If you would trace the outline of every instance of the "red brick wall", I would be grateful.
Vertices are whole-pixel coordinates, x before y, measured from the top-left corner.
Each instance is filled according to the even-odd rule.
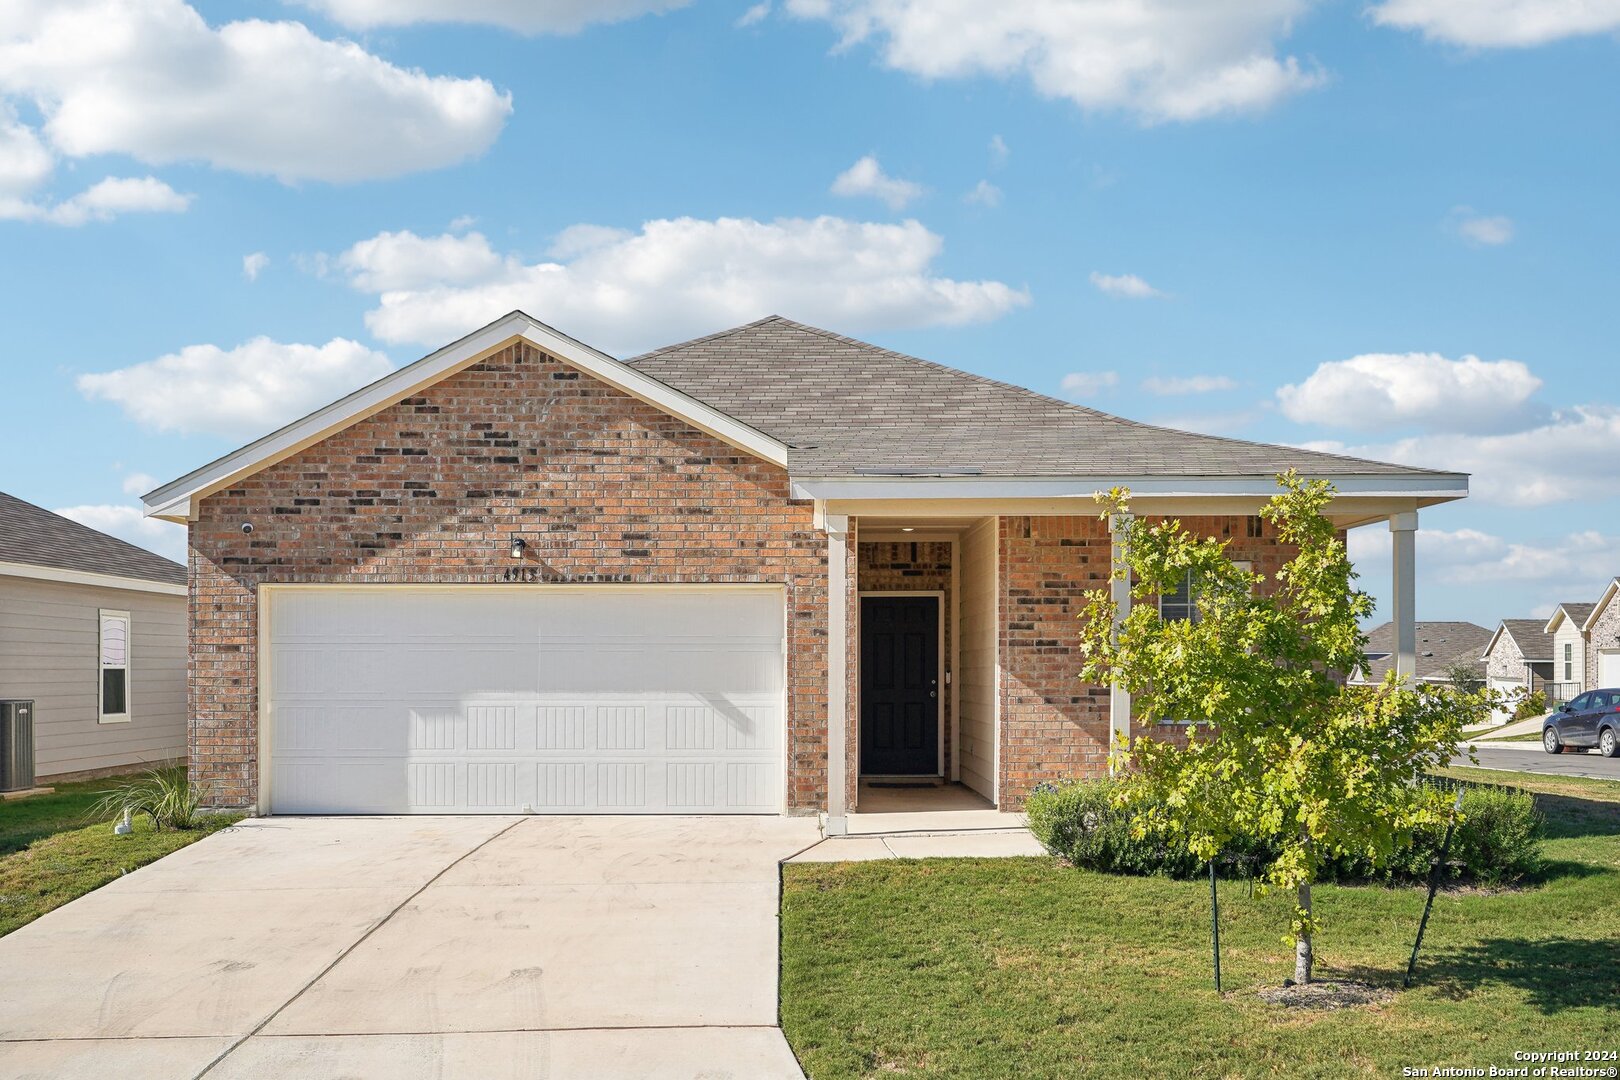
[[[537,582],[773,582],[785,585],[788,605],[788,805],[798,809],[824,806],[826,747],[826,540],[813,526],[811,503],[791,501],[786,473],[523,345],[516,345],[203,501],[190,533],[192,579],[191,760],[194,777],[211,783],[216,806],[250,806],[257,800],[257,585],[280,582],[503,583],[514,564],[507,553],[514,536],[529,542],[525,567]]]
[[[940,684],[943,698],[945,760],[946,776],[950,775],[953,715],[948,673],[952,671],[953,643],[953,627],[951,593],[951,568],[952,544],[948,541],[890,542],[860,542],[858,560],[859,590],[865,592],[896,592],[911,591],[942,592],[941,605],[944,627]]]
[[[1000,537],[1000,584],[1002,695],[1000,779],[1001,809],[1019,809],[1029,790],[1041,782],[1107,774],[1110,689],[1080,682],[1079,622],[1085,591],[1107,587],[1112,543],[1105,522],[1094,516],[1076,517],[1002,517]],[[1238,517],[1182,517],[1183,525],[1197,534],[1232,540],[1228,552],[1233,559],[1252,562],[1254,570],[1266,575],[1268,588],[1293,551],[1277,541],[1268,523],[1261,537],[1250,538],[1248,518]],[[1177,738],[1177,728],[1159,728],[1158,736]]]

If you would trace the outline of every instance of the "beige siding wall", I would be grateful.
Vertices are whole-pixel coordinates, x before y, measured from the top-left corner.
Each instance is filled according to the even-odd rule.
[[[997,587],[997,520],[990,518],[964,533],[959,548],[959,571],[961,635],[959,685],[961,718],[960,745],[960,781],[991,800],[997,799],[996,716],[999,695],[997,655],[998,630]]]
[[[1553,682],[1574,684],[1572,693],[1580,693],[1584,687],[1585,671],[1585,643],[1579,625],[1567,617],[1561,620],[1554,636],[1554,661]],[[1566,644],[1570,647],[1570,666],[1566,669],[1565,654]]]
[[[35,700],[36,776],[41,777],[175,759],[186,755],[186,597],[7,577],[0,577],[0,698]],[[129,612],[131,624],[129,698],[131,717],[127,723],[99,723],[98,613],[102,608]]]

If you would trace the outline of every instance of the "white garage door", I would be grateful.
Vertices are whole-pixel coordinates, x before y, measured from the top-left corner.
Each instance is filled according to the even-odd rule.
[[[1505,723],[1509,721],[1523,691],[1522,681],[1492,677],[1488,679],[1488,688],[1499,695],[1499,705],[1493,710],[1492,721],[1496,723]]]
[[[414,589],[325,587],[267,589],[269,803],[273,813],[754,813],[780,810],[784,716],[783,599],[780,589],[686,587],[640,588],[607,586]]]
[[[1620,651],[1614,650],[1604,650],[1599,653],[1598,662],[1598,680],[1600,688],[1615,688],[1620,687]]]

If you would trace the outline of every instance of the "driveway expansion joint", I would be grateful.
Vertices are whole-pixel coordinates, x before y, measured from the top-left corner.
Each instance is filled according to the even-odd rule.
[[[247,1041],[257,1035],[345,959],[389,922],[402,910],[452,869],[529,819],[520,817],[453,859],[341,951],[332,961],[248,1032],[241,1036],[197,1073],[196,1080],[200,1080],[224,1061]]]

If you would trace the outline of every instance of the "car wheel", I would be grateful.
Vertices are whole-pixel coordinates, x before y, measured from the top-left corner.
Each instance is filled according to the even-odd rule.
[[[1555,730],[1551,726],[1544,729],[1542,743],[1547,754],[1561,754],[1564,748]]]
[[[1614,727],[1604,729],[1600,736],[1599,743],[1599,748],[1602,755],[1609,758],[1620,757],[1620,737]]]

